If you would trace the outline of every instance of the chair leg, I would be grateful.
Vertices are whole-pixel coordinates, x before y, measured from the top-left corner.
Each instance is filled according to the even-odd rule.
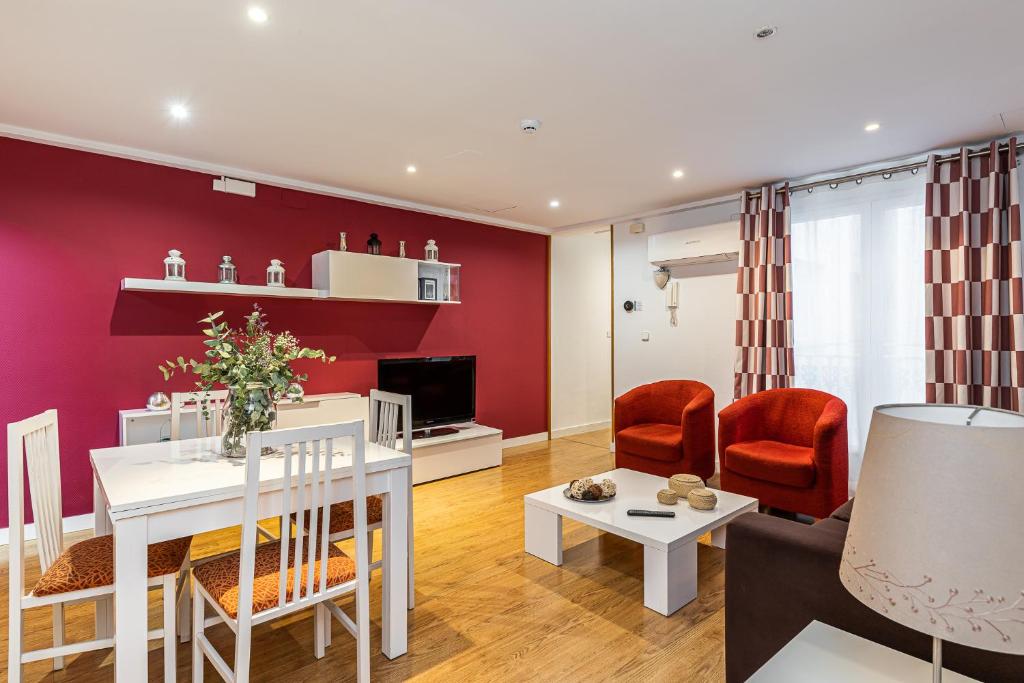
[[[65,639],[65,630],[64,607],[63,603],[53,604],[53,644],[55,648],[64,645]],[[57,671],[64,668],[64,656],[58,656],[53,658],[53,670]]]
[[[240,625],[236,638],[235,662],[234,673],[234,683],[249,683],[250,679],[251,647],[251,635],[252,631],[251,624],[247,627]]]
[[[329,647],[332,642],[332,632],[333,620],[334,618],[325,605],[324,608],[324,641],[325,647]]]
[[[324,613],[326,609],[319,603],[314,606],[314,654],[316,659],[322,659],[325,654],[325,630],[324,625],[325,617]]]
[[[204,654],[199,645],[200,640],[204,637],[205,619],[205,599],[199,594],[197,584],[193,581],[191,586],[192,591],[192,683],[203,683],[204,673]]]
[[[9,613],[8,634],[8,683],[22,683],[22,669],[21,660],[23,643],[22,630],[23,613],[20,607],[20,593],[15,593],[11,601],[11,608]],[[16,586],[14,590],[19,590]]]
[[[189,641],[191,636],[192,596],[190,564],[190,559],[186,557],[181,570],[181,579],[182,585],[180,598],[180,602],[178,606],[178,629],[180,642],[184,643]]]
[[[356,661],[357,665],[356,674],[357,683],[370,683],[370,646],[369,623],[369,601],[368,576],[363,582],[357,583],[355,600],[356,626]]]
[[[177,575],[169,574],[163,577],[163,636],[164,658],[164,681],[172,683],[177,680],[176,663],[176,648],[177,644],[176,629],[177,605]]]

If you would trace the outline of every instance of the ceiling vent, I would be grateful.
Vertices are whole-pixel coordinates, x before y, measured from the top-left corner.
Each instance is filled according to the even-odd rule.
[[[221,178],[213,180],[213,190],[233,194],[250,197],[255,197],[256,191],[256,184],[252,182],[235,179],[223,175]]]

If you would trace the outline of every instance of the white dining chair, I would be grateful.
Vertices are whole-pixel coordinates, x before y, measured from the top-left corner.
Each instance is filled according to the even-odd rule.
[[[248,433],[242,527],[242,546],[238,552],[198,567],[193,571],[193,682],[202,683],[207,658],[224,680],[236,683],[246,683],[249,679],[252,627],[309,607],[315,609],[314,626],[315,657],[323,658],[332,617],[337,619],[356,639],[357,681],[369,682],[369,612],[366,471],[363,421]],[[307,534],[284,534],[276,541],[257,545],[255,529],[260,489],[260,471],[265,447],[281,452],[284,486],[278,500],[282,529],[288,529],[291,512],[312,519]],[[342,496],[334,476],[335,441],[351,438],[351,489],[345,492],[353,498],[356,535],[356,555],[354,560],[327,540],[330,506]],[[235,658],[233,670],[206,637],[205,627],[223,621],[235,634]],[[355,592],[355,619],[351,618],[332,601],[341,595]],[[206,618],[207,603],[217,614]]]
[[[8,681],[21,682],[23,664],[52,658],[54,670],[63,669],[65,656],[114,646],[114,637],[65,644],[64,608],[67,604],[104,599],[114,594],[113,539],[109,535],[90,538],[63,548],[63,535],[57,410],[48,410],[42,414],[8,425],[9,567],[9,606]],[[178,596],[182,594],[191,536],[148,546],[149,588],[163,590],[163,627],[149,632],[149,639],[164,639],[164,677],[167,682],[176,680],[175,614]],[[23,611],[46,606],[53,609],[53,647],[32,651],[23,650]],[[24,594],[25,540],[24,509],[24,480],[26,465],[41,575],[29,594]]]
[[[171,394],[171,407],[170,440],[176,441],[181,439],[181,427],[184,407],[194,408],[195,437],[207,437],[222,436],[224,428],[229,398],[229,390],[211,390],[203,392],[175,392]]]
[[[369,440],[382,446],[412,454],[412,435],[411,396],[372,389],[369,398]],[[332,505],[329,540],[333,543],[353,537],[355,533],[353,526],[352,503],[348,501]],[[410,485],[408,508],[408,608],[413,610],[414,602],[413,507],[412,502],[412,489]],[[382,501],[380,496],[372,496],[367,499],[368,521],[368,541],[370,556],[372,560],[374,530],[383,529],[382,518]],[[370,564],[371,572],[384,567],[383,555],[382,559]],[[388,544],[382,541],[382,555]]]

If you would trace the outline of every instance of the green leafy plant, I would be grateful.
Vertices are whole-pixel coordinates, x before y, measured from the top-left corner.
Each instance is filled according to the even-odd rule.
[[[219,385],[230,390],[229,421],[224,444],[237,448],[246,431],[263,431],[271,428],[276,418],[274,404],[286,396],[297,403],[302,401],[301,383],[309,379],[307,374],[294,372],[291,362],[300,359],[314,359],[333,364],[337,357],[328,355],[322,350],[303,347],[289,331],[275,334],[267,329],[266,317],[259,305],[254,305],[253,313],[245,316],[244,330],[233,329],[221,319],[223,312],[215,312],[198,322],[204,326],[205,360],[199,361],[180,356],[157,366],[167,381],[178,371],[189,372],[197,377],[196,389],[199,396]],[[205,399],[200,399],[204,416],[209,418]]]

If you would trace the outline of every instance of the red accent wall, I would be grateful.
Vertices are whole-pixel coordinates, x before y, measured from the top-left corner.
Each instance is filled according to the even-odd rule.
[[[162,278],[162,260],[170,247],[182,250],[190,280],[214,281],[221,255],[232,255],[242,284],[265,284],[265,269],[272,257],[284,261],[288,286],[311,287],[311,254],[336,246],[339,230],[348,231],[350,250],[362,250],[371,231],[379,233],[385,254],[397,255],[397,240],[406,239],[409,255],[419,255],[428,237],[437,240],[442,260],[462,263],[462,306],[444,306],[259,299],[274,330],[290,330],[305,344],[338,356],[338,362],[328,367],[308,361],[308,392],[367,391],[375,385],[377,358],[427,355],[476,354],[478,421],[503,429],[508,438],[547,430],[547,236],[261,185],[254,199],[211,191],[210,175],[0,137],[0,422],[13,422],[54,407],[59,411],[64,514],[80,514],[92,510],[89,448],[117,445],[117,410],[142,407],[150,392],[188,389],[191,381],[181,376],[166,384],[155,367],[162,359],[179,355],[199,357],[203,350],[198,319],[222,309],[228,320],[238,323],[256,298],[120,292],[122,276]],[[7,527],[7,503],[0,510],[0,527]],[[6,446],[0,468],[6,493]]]

